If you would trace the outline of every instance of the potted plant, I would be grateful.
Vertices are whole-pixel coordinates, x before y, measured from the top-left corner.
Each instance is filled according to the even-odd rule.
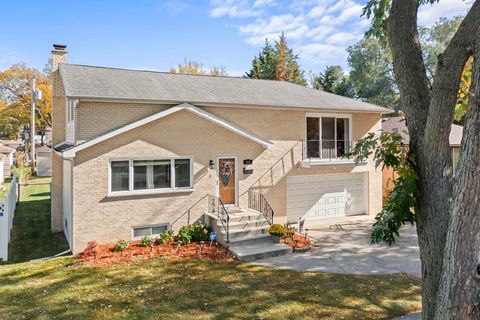
[[[287,231],[285,227],[283,225],[279,224],[272,224],[269,229],[268,231],[271,236],[272,236],[274,244],[275,243],[279,243],[281,238],[284,237]]]

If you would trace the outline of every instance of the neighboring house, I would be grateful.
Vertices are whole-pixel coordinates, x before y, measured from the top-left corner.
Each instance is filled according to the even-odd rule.
[[[7,156],[4,158],[3,175],[5,178],[9,178],[11,174],[11,168],[13,167],[14,163],[14,159],[15,149],[12,148],[5,145],[0,145],[0,154]]]
[[[398,116],[394,117],[386,117],[382,119],[382,130],[386,132],[396,132],[401,135],[403,143],[408,145],[410,140],[406,121],[404,116]],[[457,166],[460,152],[460,147],[463,134],[463,126],[452,124],[449,141],[452,152],[453,168],[454,173]],[[385,197],[393,188],[396,177],[396,173],[391,169],[383,168],[382,188]]]
[[[13,149],[16,151],[18,151],[22,144],[22,142],[17,140],[5,140],[0,142],[1,145],[4,145]]]
[[[187,75],[67,64],[65,47],[56,45],[52,53],[53,102],[52,209],[52,230],[63,230],[74,253],[83,250],[89,241],[107,242],[136,239],[145,235],[155,235],[169,228],[177,229],[186,223],[201,219],[204,212],[228,215],[231,225],[229,236],[239,245],[241,235],[247,238],[253,234],[264,233],[266,228],[260,220],[251,220],[238,231],[242,218],[238,211],[252,218],[257,210],[267,216],[274,210],[274,222],[283,223],[306,219],[308,224],[330,218],[377,213],[382,207],[381,185],[382,173],[370,162],[357,164],[342,156],[355,141],[369,133],[381,131],[381,115],[390,111],[378,106],[285,82],[242,78]],[[224,213],[219,198],[229,213]]]
[[[37,176],[45,177],[50,176],[51,176],[52,172],[52,153],[51,148],[50,148],[46,146],[39,146],[35,148],[36,158],[36,172]]]

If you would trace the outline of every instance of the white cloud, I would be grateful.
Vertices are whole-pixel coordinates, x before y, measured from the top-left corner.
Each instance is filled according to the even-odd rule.
[[[464,0],[443,0],[438,3],[432,4],[434,5],[427,4],[420,7],[418,15],[418,24],[422,26],[428,26],[432,24],[440,18],[445,17],[449,18],[457,16],[462,16],[466,14],[470,8],[472,4],[471,0],[466,1]]]
[[[239,24],[235,24],[246,43],[259,47],[263,45],[266,38],[271,42],[277,39],[281,32],[285,32],[289,45],[299,55],[302,64],[322,68],[328,65],[340,65],[347,69],[345,48],[359,41],[370,26],[370,21],[365,17],[361,16],[365,0],[292,0],[288,6],[277,0],[211,0],[211,17],[227,16],[233,18],[243,17]],[[450,17],[458,15],[464,15],[471,5],[471,0],[467,0],[467,4],[462,0],[441,0],[439,4],[422,6],[419,11],[419,25],[429,25],[443,16]]]

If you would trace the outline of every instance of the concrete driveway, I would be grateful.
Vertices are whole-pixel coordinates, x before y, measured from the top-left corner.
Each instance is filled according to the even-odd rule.
[[[339,220],[331,220],[320,224],[307,226],[308,230],[308,236],[315,242],[311,252],[303,253],[297,253],[285,256],[273,257],[255,261],[254,264],[301,271],[345,273],[350,274],[376,274],[407,273],[417,276],[421,276],[421,267],[417,237],[415,227],[407,226],[401,229],[400,237],[392,248],[384,244],[370,245],[370,234],[373,218],[363,216],[346,218]]]

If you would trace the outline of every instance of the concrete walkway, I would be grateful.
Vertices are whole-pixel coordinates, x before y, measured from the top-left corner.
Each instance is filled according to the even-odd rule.
[[[305,226],[308,230],[308,236],[315,242],[311,252],[293,254],[285,256],[275,257],[254,261],[253,263],[258,265],[312,272],[327,272],[353,274],[376,274],[407,273],[417,276],[421,276],[421,269],[416,231],[414,227],[408,226],[402,228],[399,238],[394,246],[390,247],[384,244],[370,245],[370,235],[373,218],[362,216],[345,219],[328,221],[321,224]],[[337,228],[332,226],[337,224]]]

